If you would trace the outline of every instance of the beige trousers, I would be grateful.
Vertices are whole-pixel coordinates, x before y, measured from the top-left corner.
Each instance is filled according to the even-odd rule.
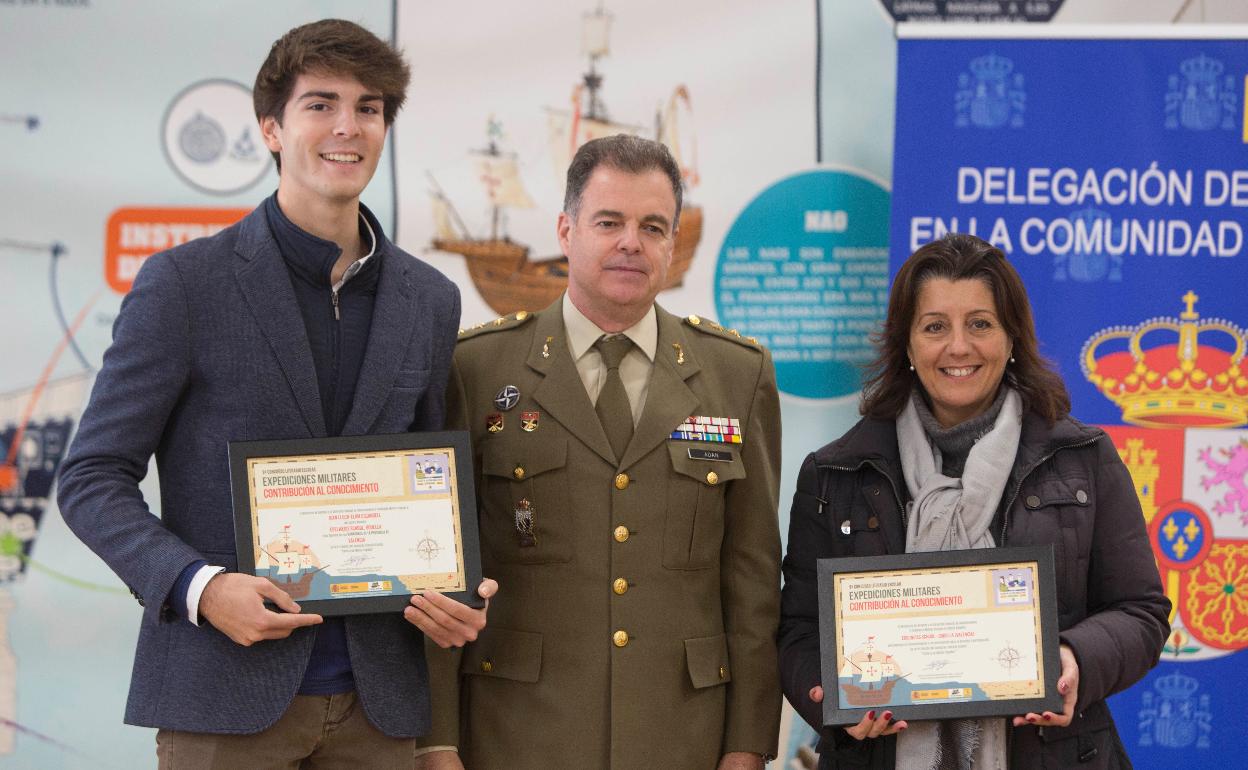
[[[392,738],[381,732],[368,721],[356,694],[352,692],[327,696],[296,696],[287,710],[275,724],[260,733],[243,735],[201,733],[159,730],[156,737],[159,770],[344,770],[362,768],[382,770],[410,770],[415,764],[415,739]]]

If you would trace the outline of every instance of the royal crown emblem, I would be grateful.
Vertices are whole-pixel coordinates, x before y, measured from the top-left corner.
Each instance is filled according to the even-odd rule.
[[[1123,422],[1154,428],[1200,427],[1218,428],[1242,426],[1248,422],[1248,380],[1242,368],[1247,336],[1244,330],[1225,319],[1201,318],[1194,308],[1199,298],[1191,289],[1181,297],[1186,309],[1177,317],[1158,317],[1133,326],[1115,326],[1100,331],[1087,340],[1079,357],[1085,377],[1121,409]]]
[[[955,93],[956,126],[963,127],[972,125],[982,128],[999,128],[1008,125],[1014,128],[1022,127],[1026,97],[1023,87],[1023,75],[1014,71],[1014,62],[1009,59],[992,53],[972,59],[968,65],[969,73],[962,73],[958,80],[958,89]]]
[[[1238,100],[1234,77],[1224,74],[1226,67],[1222,62],[1202,54],[1182,62],[1179,66],[1180,74],[1170,76],[1166,96],[1166,111],[1165,128],[1172,129],[1183,127],[1192,130],[1203,131],[1215,129],[1233,130],[1236,126],[1237,106]]]

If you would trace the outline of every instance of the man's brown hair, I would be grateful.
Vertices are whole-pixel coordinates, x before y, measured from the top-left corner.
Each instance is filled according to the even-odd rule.
[[[388,128],[405,101],[411,70],[397,50],[360,25],[340,19],[326,19],[293,28],[275,42],[257,75],[253,90],[253,102],[257,120],[272,116],[281,126],[285,104],[289,101],[296,79],[304,73],[349,76],[383,96],[383,120]],[[272,155],[281,167],[278,152]]]

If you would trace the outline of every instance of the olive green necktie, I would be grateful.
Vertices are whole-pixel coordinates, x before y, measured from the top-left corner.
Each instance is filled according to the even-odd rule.
[[[619,372],[620,363],[634,345],[627,336],[618,335],[611,337],[601,337],[593,345],[599,351],[607,370],[605,381],[598,397],[595,409],[617,460],[621,459],[634,431],[634,422],[628,397]]]

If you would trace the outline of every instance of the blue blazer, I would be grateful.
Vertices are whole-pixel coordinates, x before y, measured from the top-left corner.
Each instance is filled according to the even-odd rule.
[[[145,605],[124,721],[136,725],[198,732],[253,733],[271,726],[284,712],[297,691],[313,645],[314,628],[297,629],[289,638],[242,647],[207,624],[198,628],[166,611],[171,589],[182,570],[199,558],[234,571],[236,560],[227,450],[228,441],[326,436],[312,353],[288,273],[261,206],[233,227],[148,258],[123,303],[107,353],[59,480],[59,507],[68,526],[117,573]],[[344,436],[442,429],[444,419],[444,394],[460,316],[459,290],[446,277],[379,236],[381,270],[369,340]],[[408,737],[428,732],[428,682],[420,633],[397,613],[348,617],[345,626],[357,691],[370,721],[389,736]],[[138,489],[154,453],[159,471],[161,515],[155,516]]]

